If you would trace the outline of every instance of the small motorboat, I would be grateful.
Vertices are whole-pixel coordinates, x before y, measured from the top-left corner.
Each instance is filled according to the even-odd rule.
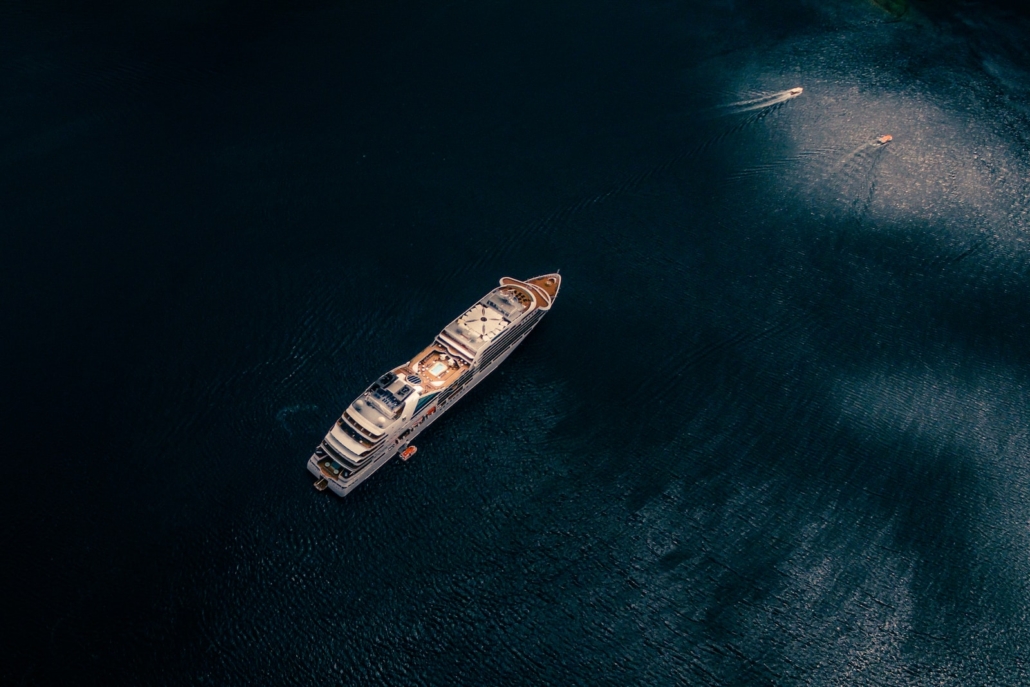
[[[876,139],[876,143],[880,145],[884,145],[892,141],[892,135],[882,135]]]
[[[789,90],[787,94],[791,97],[795,97],[799,95],[803,92],[803,87],[796,87]]]
[[[403,461],[407,461],[411,457],[417,452],[417,447],[413,446],[409,446],[400,453],[400,457]]]

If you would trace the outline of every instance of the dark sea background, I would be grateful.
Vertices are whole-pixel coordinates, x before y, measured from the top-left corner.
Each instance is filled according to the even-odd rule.
[[[2,444],[2,685],[1030,685],[1030,16],[1021,4],[887,1],[893,13],[867,0],[324,1],[8,0],[0,5],[0,280]],[[407,360],[504,275],[525,278],[559,269],[565,281],[553,311],[505,364],[419,439],[416,459],[391,462],[346,500],[315,491],[304,462],[341,410],[380,373]],[[777,94],[799,85],[803,95],[777,103]]]

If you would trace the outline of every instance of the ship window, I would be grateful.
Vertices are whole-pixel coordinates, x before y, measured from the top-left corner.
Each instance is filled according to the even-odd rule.
[[[419,399],[415,409],[415,414],[431,402],[438,394],[437,393],[433,393]]]
[[[354,430],[350,425],[350,423],[345,421],[341,418],[337,424],[350,438],[366,448],[370,448],[374,446],[374,443]]]
[[[324,441],[320,446],[325,449],[326,457],[320,459],[319,463],[325,460],[330,460],[329,456],[331,456],[335,463],[339,465],[349,464],[353,465],[354,463],[346,459],[342,456],[334,449]],[[350,470],[344,468],[345,476],[349,476]]]

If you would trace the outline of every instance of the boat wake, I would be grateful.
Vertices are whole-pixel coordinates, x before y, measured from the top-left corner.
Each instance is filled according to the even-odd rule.
[[[772,107],[788,101],[802,94],[804,88],[796,87],[791,89],[768,94],[754,98],[716,106],[714,110],[723,115],[733,115]]]
[[[877,186],[879,165],[884,159],[886,144],[881,138],[867,140],[839,158],[840,152],[825,160],[825,165],[820,173],[817,168],[812,170],[810,181],[803,184],[808,187],[807,193],[814,193],[824,207],[834,207],[843,209],[844,215],[854,221],[863,224],[873,202]],[[799,193],[804,191],[798,187]]]
[[[873,153],[884,147],[893,138],[890,136],[881,136],[881,137],[864,142],[849,153],[840,158],[833,166],[827,176],[837,174],[854,163],[863,161]]]

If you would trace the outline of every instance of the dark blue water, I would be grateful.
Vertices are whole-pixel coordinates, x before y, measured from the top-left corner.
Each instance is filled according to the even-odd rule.
[[[3,463],[0,682],[13,685],[279,684],[488,685],[1011,685],[1030,684],[1030,152],[1030,18],[1017,6],[953,2],[915,3],[900,18],[864,0],[663,2],[112,2],[13,2],[0,6],[0,189]],[[503,275],[526,277],[560,268],[565,282],[555,309],[504,366],[422,437],[415,460],[391,463],[345,501],[314,491],[304,461],[341,409],[380,372],[405,361]],[[765,105],[796,85],[802,96]]]

